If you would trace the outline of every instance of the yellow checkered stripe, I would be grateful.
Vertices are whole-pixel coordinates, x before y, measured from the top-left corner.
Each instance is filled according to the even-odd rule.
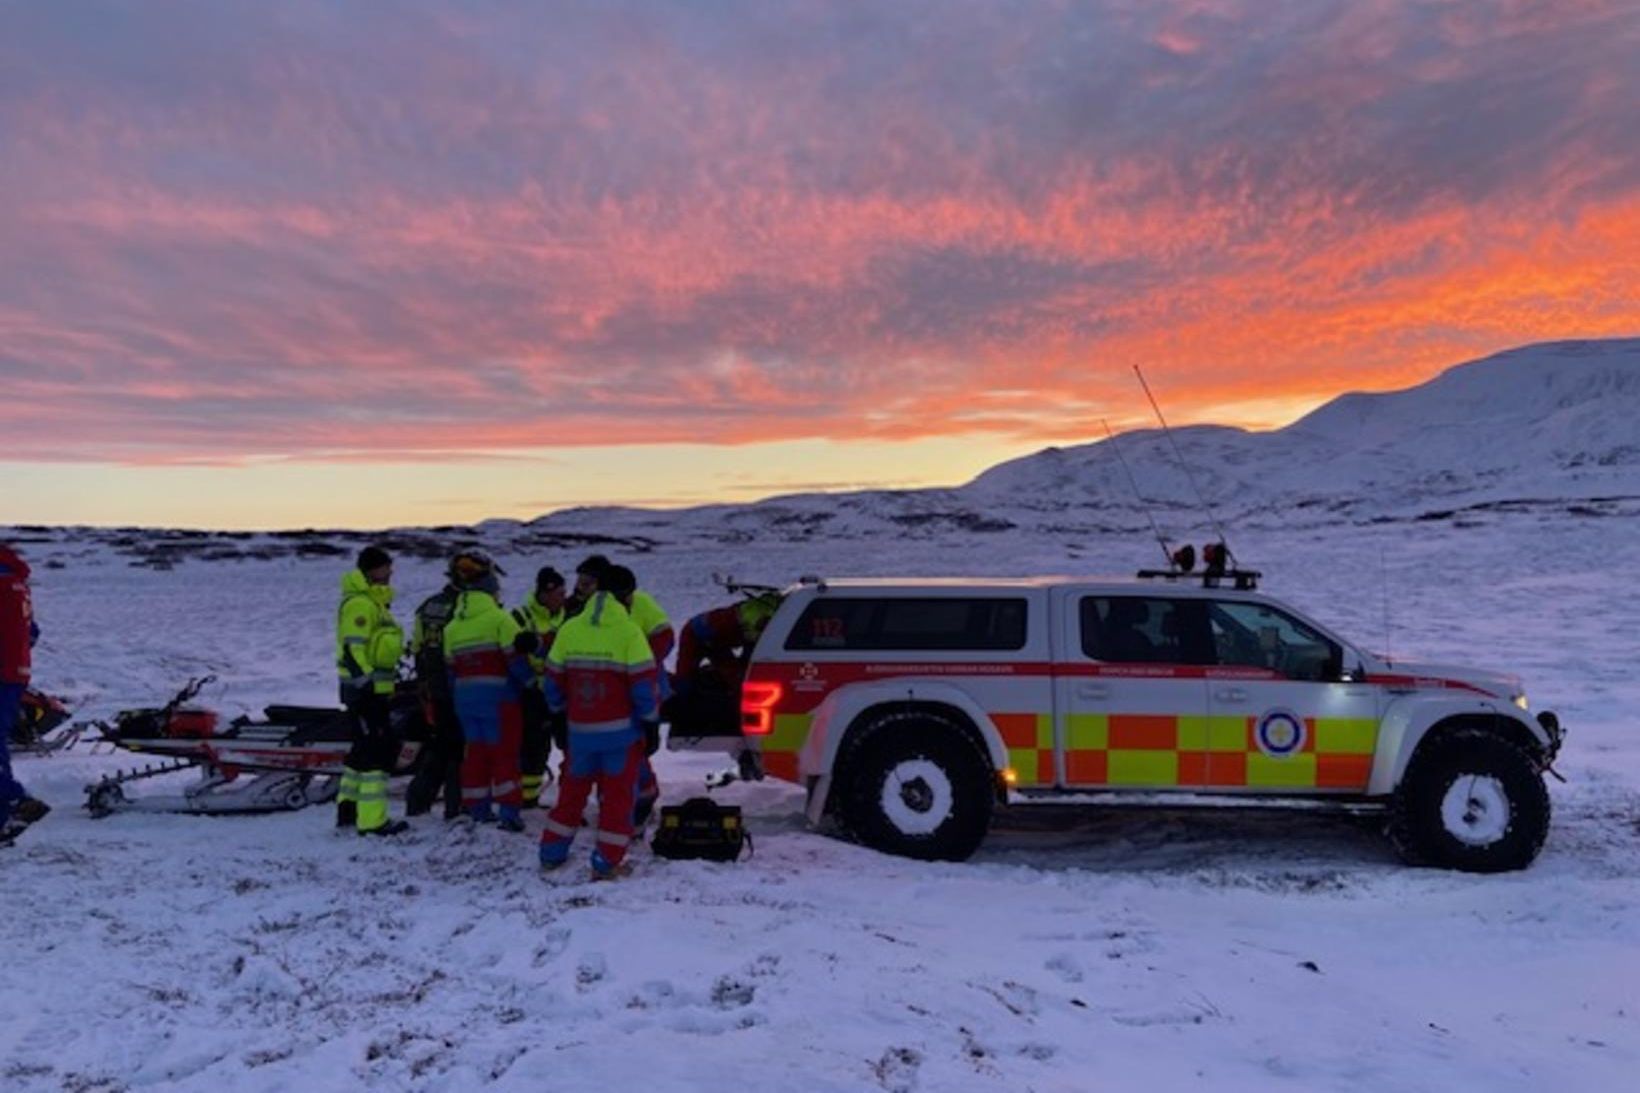
[[[1378,723],[1375,719],[1325,718],[1304,720],[1302,733],[1287,732],[1284,738],[1260,746],[1256,718],[1241,716],[1175,716],[1104,714],[1070,714],[1065,717],[1064,784],[1145,787],[1213,786],[1218,787],[1299,788],[1346,791],[1366,789],[1377,739]],[[1052,720],[1047,714],[993,714],[1020,787],[1056,785]]]
[[[771,732],[762,738],[761,753],[765,770],[771,776],[794,782],[798,781],[798,754],[806,741],[813,721],[812,713],[797,714],[776,714],[773,719]]]
[[[1269,788],[1365,791],[1379,734],[1377,720],[1369,718],[1305,718],[1302,741],[1286,741],[1292,750],[1278,755],[1258,744],[1257,718],[1242,716],[1172,716],[1105,714],[1070,714],[1065,717],[1063,784],[1070,786]],[[1053,717],[1047,713],[992,713],[1019,788],[1060,785]],[[811,729],[812,714],[775,714],[771,733],[763,738],[761,750],[767,774],[790,781],[798,781],[797,757]]]

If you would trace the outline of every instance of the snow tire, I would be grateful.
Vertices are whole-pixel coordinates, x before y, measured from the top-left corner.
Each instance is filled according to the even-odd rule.
[[[1491,873],[1523,869],[1534,861],[1546,840],[1551,814],[1550,800],[1537,761],[1521,747],[1499,735],[1482,729],[1460,729],[1438,734],[1420,746],[1393,799],[1388,834],[1394,848],[1407,862],[1479,873]]]
[[[858,841],[885,852],[915,859],[959,861],[969,858],[985,838],[991,819],[995,794],[991,764],[974,737],[956,721],[931,712],[918,710],[883,714],[857,733],[839,766],[839,819]]]

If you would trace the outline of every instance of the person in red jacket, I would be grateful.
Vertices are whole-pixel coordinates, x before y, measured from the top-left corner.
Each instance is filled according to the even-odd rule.
[[[713,609],[692,617],[682,628],[673,683],[679,692],[687,692],[704,676],[710,676],[717,689],[738,689],[753,647],[782,601],[779,594],[770,592],[752,596],[738,603]]]
[[[538,855],[544,872],[564,865],[594,789],[600,798],[595,847],[591,861],[593,879],[608,879],[624,871],[624,859],[635,836],[634,812],[640,763],[659,743],[657,668],[644,633],[630,618],[628,606],[636,589],[636,578],[626,567],[609,566],[598,575],[598,583],[583,611],[560,628],[547,658],[542,688],[550,714],[564,721],[568,744],[560,772],[558,800],[545,821]]]
[[[50,810],[43,802],[31,797],[13,775],[9,751],[9,741],[20,712],[22,694],[31,681],[31,650],[39,631],[33,620],[29,583],[30,568],[8,544],[0,542],[0,845],[10,842],[27,825],[43,817]]]

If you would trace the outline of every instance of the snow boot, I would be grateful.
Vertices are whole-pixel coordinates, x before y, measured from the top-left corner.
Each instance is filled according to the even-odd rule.
[[[360,831],[360,835],[373,836],[393,836],[409,831],[409,824],[403,820],[391,820],[376,828]]]
[[[46,816],[51,810],[50,806],[40,799],[31,797],[24,797],[13,806],[13,816],[26,826],[38,822]]]
[[[538,852],[541,871],[543,875],[557,871],[567,864],[570,849],[570,845],[565,843],[541,844]]]
[[[339,829],[356,827],[357,811],[357,804],[353,801],[338,801],[336,815],[335,826]]]
[[[523,833],[526,827],[518,809],[506,806],[500,808],[499,827],[504,831],[514,833]]]
[[[596,849],[591,856],[591,864],[590,879],[594,881],[603,881],[615,879],[629,875],[633,869],[629,862],[624,861],[616,865],[611,865]]]

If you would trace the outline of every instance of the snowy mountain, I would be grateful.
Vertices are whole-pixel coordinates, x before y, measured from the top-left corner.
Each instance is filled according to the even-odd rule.
[[[1202,494],[1227,517],[1261,524],[1310,510],[1353,520],[1414,518],[1456,509],[1514,503],[1640,498],[1640,338],[1527,346],[1456,367],[1419,387],[1381,394],[1346,393],[1283,429],[1262,433],[1208,425],[1174,430],[1174,436]],[[1058,512],[1068,504],[1131,508],[1133,490],[1109,441],[1066,449],[1052,449],[993,468],[957,492],[971,503]],[[1145,497],[1167,507],[1196,508],[1196,493],[1160,430],[1125,434],[1116,440]]]
[[[528,525],[538,533],[588,526],[734,542],[892,535],[933,539],[954,533],[1078,536],[1148,529],[1147,507],[1170,535],[1209,524],[1196,491],[1233,527],[1283,527],[1472,518],[1491,509],[1519,509],[1591,515],[1640,510],[1640,338],[1534,344],[1456,367],[1417,387],[1381,394],[1346,393],[1285,428],[1263,433],[1212,425],[1174,429],[1172,442],[1159,430],[1142,430],[1071,448],[1052,448],[999,465],[958,488],[785,496],[742,506],[716,506],[667,514],[624,513],[618,521],[599,509],[553,514]]]

